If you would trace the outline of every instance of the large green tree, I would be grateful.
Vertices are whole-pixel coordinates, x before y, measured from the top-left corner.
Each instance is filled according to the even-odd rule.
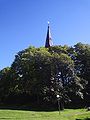
[[[59,95],[60,97],[59,98],[62,109],[65,102],[69,102],[72,101],[74,105],[74,103],[79,104],[83,98],[83,93],[84,95],[84,100],[89,106],[90,88],[90,79],[89,81],[90,75],[90,45],[83,44],[81,43],[77,43],[74,47],[62,46],[54,46],[47,48],[42,47],[38,48],[37,48],[31,46],[28,48],[17,53],[17,54],[14,61],[10,67],[5,68],[0,71],[0,100],[1,102],[5,102],[9,101],[11,102],[16,101],[16,103],[18,103],[18,99],[20,99],[19,102],[23,101],[24,97],[26,100],[28,95],[28,102],[32,101],[38,103],[38,104],[43,103],[49,103],[56,104],[57,102],[57,97],[55,96]]]
[[[79,76],[78,78],[75,72],[73,60],[68,56],[67,51],[68,47],[67,46],[61,47],[56,47],[58,46],[47,49],[49,48],[38,48],[30,47],[24,50],[19,52],[16,56],[14,61],[11,67],[12,73],[12,77],[13,83],[12,81],[13,90],[14,92],[19,93],[27,93],[31,96],[35,96],[36,99],[39,104],[41,100],[46,101],[53,103],[56,103],[57,101],[56,95],[59,94],[61,103],[63,103],[66,101],[70,101],[70,94],[74,94],[74,95],[82,97],[81,91],[82,87],[80,83],[80,81]]]
[[[5,102],[5,100],[8,96],[10,91],[10,80],[11,82],[10,76],[11,72],[10,74],[10,67],[9,67],[2,69],[0,72],[0,98],[1,104],[4,100]]]
[[[74,46],[74,50],[76,53],[75,60],[74,60],[76,68],[76,69],[78,76],[81,76],[79,77],[84,79],[84,80],[85,87],[84,92],[85,97],[84,95],[85,98],[84,99],[86,100],[86,104],[89,105],[90,104],[89,100],[90,96],[90,45],[86,44],[78,43]]]

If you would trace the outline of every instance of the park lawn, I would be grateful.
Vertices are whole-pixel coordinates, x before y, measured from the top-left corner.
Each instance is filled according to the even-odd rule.
[[[75,120],[77,118],[88,118],[86,117],[90,118],[90,112],[88,112],[84,109],[67,109],[63,111],[60,112],[60,116],[58,111],[44,112],[46,111],[30,111],[16,110],[2,110],[1,108],[0,113],[0,120]]]

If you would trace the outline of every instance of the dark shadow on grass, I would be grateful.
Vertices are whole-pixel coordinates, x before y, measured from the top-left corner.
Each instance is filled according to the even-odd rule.
[[[9,119],[9,120],[13,118],[7,118],[1,117],[0,119]]]
[[[47,112],[52,111],[57,111],[58,109],[59,108],[55,106],[51,106],[47,105],[46,106],[42,105],[2,105],[1,104],[0,109],[7,110],[5,109],[12,110],[19,110],[32,111],[37,111],[39,112],[42,111],[40,112],[45,111]]]
[[[90,118],[80,119],[77,118],[76,120],[90,120]]]

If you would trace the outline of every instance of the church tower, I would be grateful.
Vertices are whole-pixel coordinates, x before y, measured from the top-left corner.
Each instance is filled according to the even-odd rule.
[[[46,39],[45,46],[47,48],[51,46],[52,46],[52,40],[50,30],[50,26],[48,21],[48,26]]]

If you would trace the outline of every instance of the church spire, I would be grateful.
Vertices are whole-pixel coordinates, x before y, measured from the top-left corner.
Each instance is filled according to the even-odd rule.
[[[48,26],[46,39],[45,47],[47,48],[51,46],[52,46],[52,40],[50,30],[50,26],[48,21]]]

